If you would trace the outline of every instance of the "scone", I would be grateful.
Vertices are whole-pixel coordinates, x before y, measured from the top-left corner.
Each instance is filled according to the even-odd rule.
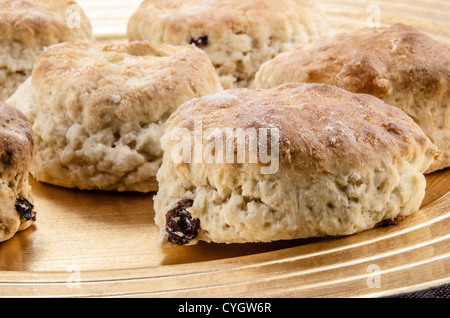
[[[129,19],[127,31],[129,40],[148,40],[160,43],[167,43],[177,45],[192,44],[204,50],[212,60],[224,88],[245,87],[252,79],[261,64],[279,54],[292,48],[295,44],[318,40],[328,35],[328,25],[324,14],[313,0],[245,0],[144,0],[138,9]]]
[[[424,197],[426,181],[423,174],[439,151],[411,118],[398,108],[386,104],[374,96],[349,92],[331,85],[290,83],[269,90],[232,89],[189,101],[178,108],[168,120],[162,142],[164,152],[163,163],[157,175],[160,187],[155,199],[155,221],[160,230],[160,245],[193,244],[200,240],[224,243],[267,242],[277,240],[329,236],[348,235],[372,228],[385,220],[398,220],[418,210]]]
[[[441,157],[432,164],[427,173],[442,169],[450,166],[450,48],[436,41],[412,27],[396,23],[388,28],[372,29],[367,28],[356,32],[339,34],[331,38],[311,44],[301,45],[290,51],[282,54],[261,66],[252,87],[257,88],[268,88],[291,82],[325,83],[337,86],[352,92],[372,94],[389,104],[399,107],[415,120],[425,133],[442,151]]]
[[[79,5],[73,0],[0,0],[0,101],[6,100],[31,73],[35,60],[45,47],[64,41],[87,41],[94,39],[90,22]]]
[[[31,188],[28,182],[28,170],[32,160],[34,142],[32,129],[28,122],[26,117],[20,112],[0,101],[0,242],[10,239],[16,233],[30,227],[36,219],[36,211],[34,210],[33,199],[31,193]]]
[[[31,77],[22,84],[7,103],[23,112],[31,122],[36,139],[34,159],[30,171],[37,180],[69,188],[147,192],[157,190],[156,173],[161,163],[162,153],[160,142],[166,119],[179,105],[193,98],[216,92],[222,89],[211,62],[203,51],[191,46],[154,45],[147,42],[116,43],[102,42],[69,42],[51,46],[44,51],[37,60]]]

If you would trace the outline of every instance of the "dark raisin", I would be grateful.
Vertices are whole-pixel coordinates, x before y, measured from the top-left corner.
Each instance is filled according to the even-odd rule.
[[[206,34],[205,36],[201,36],[197,38],[190,38],[189,44],[192,44],[200,48],[208,45],[208,37]]]
[[[404,218],[405,217],[400,215],[393,219],[388,219],[380,221],[377,225],[377,226],[381,227],[385,227],[399,224]]]
[[[36,219],[36,213],[34,210],[34,205],[26,199],[20,196],[16,198],[15,206],[15,210],[19,213],[20,217],[27,220],[27,221],[31,220],[35,221]]]
[[[166,224],[165,229],[168,234],[168,239],[169,241],[178,245],[182,245],[186,244],[196,237],[198,233],[200,226],[200,220],[192,216],[187,210],[187,209],[193,205],[193,200],[180,200],[174,208],[167,212],[166,217]]]

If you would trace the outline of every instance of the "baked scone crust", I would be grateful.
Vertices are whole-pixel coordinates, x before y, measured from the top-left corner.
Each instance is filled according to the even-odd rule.
[[[205,53],[193,46],[175,46],[136,41],[128,43],[96,42],[87,43],[71,42],[53,45],[44,51],[37,60],[32,75],[7,102],[25,113],[32,125],[36,138],[35,155],[30,171],[37,180],[70,188],[149,192],[157,189],[156,172],[161,162],[162,152],[159,140],[163,133],[165,121],[177,106],[193,98],[216,92],[222,89],[210,61]]]
[[[82,9],[75,1],[69,0],[0,0],[0,100],[6,100],[30,74],[35,60],[45,47],[65,41],[89,41],[94,39],[90,22]],[[76,14],[73,18],[70,14]]]
[[[335,85],[352,92],[372,94],[389,104],[399,107],[415,120],[425,133],[442,151],[442,155],[428,169],[428,173],[450,166],[450,48],[436,41],[427,35],[410,26],[396,24],[386,28],[375,29],[367,28],[355,32],[338,34],[331,38],[313,43],[298,46],[290,51],[282,54],[262,65],[256,76],[253,88],[268,88],[291,82],[320,83]]]
[[[162,143],[164,153],[163,162],[157,176],[160,188],[155,198],[155,221],[160,230],[160,243],[169,244],[166,226],[168,211],[174,211],[181,202],[191,202],[185,210],[200,222],[198,234],[189,244],[202,240],[223,243],[266,242],[275,240],[351,234],[371,228],[380,222],[408,215],[418,210],[425,194],[425,179],[423,174],[439,152],[411,118],[398,108],[388,105],[371,95],[354,94],[330,85],[292,83],[268,90],[233,89],[189,101],[178,108],[168,120]],[[209,128],[279,128],[279,169],[274,174],[261,174],[261,163],[195,163],[175,162],[171,156],[180,141],[171,134],[178,129],[186,129],[192,133],[200,121],[204,132]],[[203,150],[208,145],[204,135]]]
[[[176,45],[193,44],[204,50],[212,60],[224,88],[239,87],[245,86],[252,80],[255,73],[261,64],[278,54],[292,48],[294,44],[317,40],[328,35],[328,25],[324,14],[313,0],[282,0],[278,1],[266,0],[225,0],[221,1],[209,0],[145,0],[130,18],[128,24],[127,32],[129,40],[148,40],[160,43],[167,43]]]
[[[24,230],[32,225],[36,215],[35,211],[29,211],[29,215],[21,214],[21,209],[16,208],[16,205],[25,199],[28,203],[32,203],[31,189],[28,182],[28,169],[32,160],[34,141],[32,130],[24,114],[0,101],[0,242],[11,238],[16,232]]]

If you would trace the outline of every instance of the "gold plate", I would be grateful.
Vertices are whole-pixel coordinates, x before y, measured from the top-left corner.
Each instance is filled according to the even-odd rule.
[[[75,297],[289,297],[377,297],[418,290],[450,282],[450,168],[427,176],[426,196],[420,210],[397,225],[380,227],[347,237],[284,241],[267,244],[214,244],[201,242],[197,245],[171,248],[158,248],[157,243],[158,232],[153,220],[154,216],[152,194],[122,193],[72,190],[32,181],[33,192],[39,220],[31,228],[0,244],[0,296]],[[324,0],[319,2],[327,13],[335,32],[354,29],[375,21],[372,14],[380,13],[382,24],[401,22],[413,25],[441,41],[450,43],[449,3],[444,0],[387,1],[346,1]],[[90,17],[99,39],[122,39],[128,17],[140,2],[136,0],[94,1],[78,0]]]

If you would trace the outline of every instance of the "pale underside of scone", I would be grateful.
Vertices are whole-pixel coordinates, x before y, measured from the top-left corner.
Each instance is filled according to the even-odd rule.
[[[268,91],[231,90],[194,100],[181,106],[169,120],[162,141],[164,153],[163,162],[158,174],[159,190],[155,198],[155,221],[160,229],[160,245],[194,244],[200,240],[223,243],[268,242],[278,240],[353,234],[373,227],[385,220],[394,220],[409,215],[418,210],[425,194],[426,181],[423,174],[438,153],[436,148],[413,121],[402,111],[368,95],[357,95],[326,85],[288,84]],[[211,127],[248,129],[270,127],[279,129],[279,169],[273,174],[262,174],[259,163],[236,163],[178,162],[173,160],[173,152],[179,141],[170,134],[181,127],[190,130],[196,121],[202,121],[204,130]],[[178,219],[186,225],[175,224]]]
[[[94,39],[90,22],[82,9],[75,1],[67,0],[50,0],[46,1],[38,0],[0,0],[0,100],[4,101],[13,94],[16,89],[31,74],[34,62],[46,46],[66,41],[89,41]]]
[[[284,0],[280,1],[264,0],[252,0],[248,1],[232,0],[219,1],[209,0],[190,0],[186,1],[176,0],[147,0],[142,2],[140,6],[130,19],[128,25],[127,32],[129,40],[148,40],[160,43],[167,43],[177,45],[193,44],[205,51],[211,59],[224,88],[245,87],[252,81],[254,75],[261,64],[279,54],[292,48],[295,44],[318,40],[328,35],[328,25],[324,14],[313,0]]]
[[[162,151],[159,140],[163,133],[165,121],[177,106],[195,97],[216,92],[222,89],[210,61],[204,52],[194,47],[178,47],[167,45],[154,45],[147,42],[116,43],[100,42],[96,43],[67,43],[51,46],[38,58],[32,75],[7,102],[25,113],[32,125],[36,139],[34,158],[30,170],[37,180],[69,188],[148,192],[157,190],[156,173],[161,163]]]
[[[26,229],[31,226],[36,219],[36,212],[33,205],[33,199],[31,193],[31,188],[28,182],[28,169],[32,158],[33,146],[33,134],[25,116],[15,109],[7,106],[3,102],[0,105],[0,242],[10,239],[16,233]]]
[[[387,28],[373,29],[366,28],[356,32],[339,34],[331,38],[306,45],[300,45],[288,52],[282,54],[262,65],[255,77],[252,88],[268,88],[291,82],[314,83],[323,83],[337,86],[352,92],[372,94],[389,104],[400,108],[407,113],[442,152],[441,156],[431,165],[427,173],[450,167],[450,48],[413,28],[402,24],[397,24]]]

